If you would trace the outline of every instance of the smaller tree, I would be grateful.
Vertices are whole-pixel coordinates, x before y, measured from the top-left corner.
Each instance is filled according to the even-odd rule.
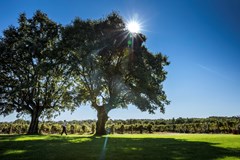
[[[154,127],[150,124],[148,124],[147,128],[149,133],[152,133],[152,128]]]
[[[120,130],[121,134],[124,134],[125,128],[123,123],[120,128]]]
[[[58,44],[61,40],[61,26],[49,19],[46,14],[42,13],[41,11],[37,11],[32,18],[28,19],[25,14],[21,14],[18,21],[19,25],[18,27],[11,26],[3,32],[3,37],[0,41],[0,59],[1,63],[0,70],[0,114],[5,116],[15,111],[20,115],[23,114],[30,114],[31,118],[31,122],[28,130],[28,134],[37,134],[38,132],[39,117],[44,113],[44,116],[51,117],[55,111],[55,113],[65,109],[67,107],[72,109],[73,105],[70,90],[71,79],[67,77],[65,71],[68,66],[64,62],[61,58],[63,56]]]

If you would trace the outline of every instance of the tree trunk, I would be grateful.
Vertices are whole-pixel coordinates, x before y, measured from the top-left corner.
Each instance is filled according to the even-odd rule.
[[[27,134],[39,134],[38,131],[39,117],[41,115],[41,111],[39,107],[38,107],[34,108],[34,109],[31,115],[31,121]]]
[[[104,135],[106,134],[105,125],[105,124],[108,119],[107,112],[106,113],[105,108],[104,106],[100,106],[97,110],[97,115],[98,119],[96,125],[96,135]]]

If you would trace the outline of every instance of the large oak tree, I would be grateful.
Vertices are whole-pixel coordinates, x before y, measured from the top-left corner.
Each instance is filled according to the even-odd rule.
[[[102,135],[106,133],[105,128],[105,124],[108,119],[108,114],[110,110],[117,108],[125,108],[130,104],[132,104],[142,111],[147,111],[154,114],[157,109],[164,113],[164,106],[170,103],[169,102],[164,91],[162,82],[166,79],[167,72],[164,70],[164,66],[168,65],[167,57],[160,53],[154,54],[149,51],[143,44],[146,40],[146,38],[143,34],[131,33],[126,29],[126,25],[122,18],[117,13],[112,13],[104,19],[96,20],[83,20],[76,18],[73,23],[65,27],[62,38],[62,44],[67,56],[65,57],[66,61],[70,65],[69,72],[71,72],[71,76],[74,80],[74,87],[72,88],[76,94],[75,100],[80,104],[90,103],[91,107],[97,111],[97,115],[96,134]]]
[[[62,53],[59,47],[59,43],[61,40],[61,26],[48,18],[47,15],[37,10],[33,17],[28,19],[25,14],[21,14],[18,21],[19,25],[18,27],[11,26],[5,30],[0,42],[0,90],[0,114],[4,116],[16,111],[20,114],[30,114],[31,118],[30,128],[29,126],[28,134],[37,134],[38,130],[39,116],[44,114],[49,117],[53,116],[55,113],[65,109],[65,107],[71,108],[73,105],[70,90],[71,78],[66,77],[66,70],[68,66],[63,62],[61,57],[63,57]]]

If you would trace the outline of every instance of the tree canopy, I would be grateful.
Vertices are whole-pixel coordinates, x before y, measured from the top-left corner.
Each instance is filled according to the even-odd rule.
[[[166,57],[160,53],[154,54],[148,51],[148,50],[143,44],[146,40],[145,36],[141,34],[135,34],[131,33],[126,29],[126,25],[122,18],[117,13],[112,13],[107,18],[99,20],[89,20],[85,21],[78,18],[73,21],[73,23],[65,27],[63,33],[63,41],[64,47],[70,55],[66,61],[69,61],[70,69],[74,78],[75,85],[74,90],[77,96],[76,101],[80,103],[85,103],[89,102],[93,108],[97,110],[98,114],[97,128],[96,130],[97,134],[105,134],[105,123],[109,117],[107,115],[110,110],[121,107],[126,108],[129,104],[133,104],[138,107],[141,111],[148,111],[149,113],[153,113],[159,108],[161,112],[164,112],[164,106],[170,103],[169,102],[163,89],[162,83],[166,78],[166,72],[163,67],[169,64]],[[130,36],[132,43],[131,47],[128,42]]]
[[[169,104],[162,83],[166,78],[167,73],[163,68],[169,64],[166,56],[160,53],[155,54],[149,51],[144,44],[146,37],[140,33],[132,33],[126,29],[126,25],[122,17],[118,14],[114,12],[110,14],[105,18],[97,20],[84,20],[77,18],[70,24],[66,26],[62,26],[49,19],[45,13],[37,11],[33,17],[28,19],[25,14],[21,14],[19,18],[19,26],[15,27],[11,26],[5,30],[0,42],[0,59],[1,63],[0,70],[1,75],[0,82],[0,114],[6,115],[16,111],[21,114],[30,114],[32,118],[28,133],[31,134],[38,132],[38,119],[40,115],[51,117],[54,113],[63,111],[67,109],[73,110],[81,104],[90,104],[97,112],[96,134],[105,134],[105,124],[108,119],[108,114],[110,110],[117,108],[125,108],[132,104],[142,111],[147,111],[154,114],[157,109],[164,113],[165,105]]]
[[[60,31],[61,33],[61,26],[48,18],[47,15],[37,10],[32,18],[28,19],[25,14],[21,14],[18,20],[19,26],[17,27],[11,26],[3,32],[4,36],[1,38],[0,45],[0,58],[1,64],[0,71],[1,75],[0,80],[0,93],[1,97],[0,110],[0,114],[7,115],[16,110],[19,114],[30,114],[32,119],[28,133],[33,134],[38,133],[38,119],[41,114],[49,117],[53,116],[53,112],[64,110],[65,106],[72,107],[71,95],[69,91],[69,83],[67,83],[68,78],[65,75],[65,71],[67,67],[62,61],[62,56],[59,50],[59,43],[61,40]]]

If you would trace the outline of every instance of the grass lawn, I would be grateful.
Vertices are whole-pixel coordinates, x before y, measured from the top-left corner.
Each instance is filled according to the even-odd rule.
[[[55,159],[58,160],[104,160],[102,159],[111,160],[169,160],[173,159],[184,160],[233,160],[240,159],[240,135],[231,135],[217,134],[215,135],[209,134],[137,134],[133,135],[129,134],[122,135],[112,135],[100,137],[88,135],[69,135],[65,136],[55,135],[36,135],[32,136],[26,135],[0,135],[0,160],[28,159],[51,160]]]

